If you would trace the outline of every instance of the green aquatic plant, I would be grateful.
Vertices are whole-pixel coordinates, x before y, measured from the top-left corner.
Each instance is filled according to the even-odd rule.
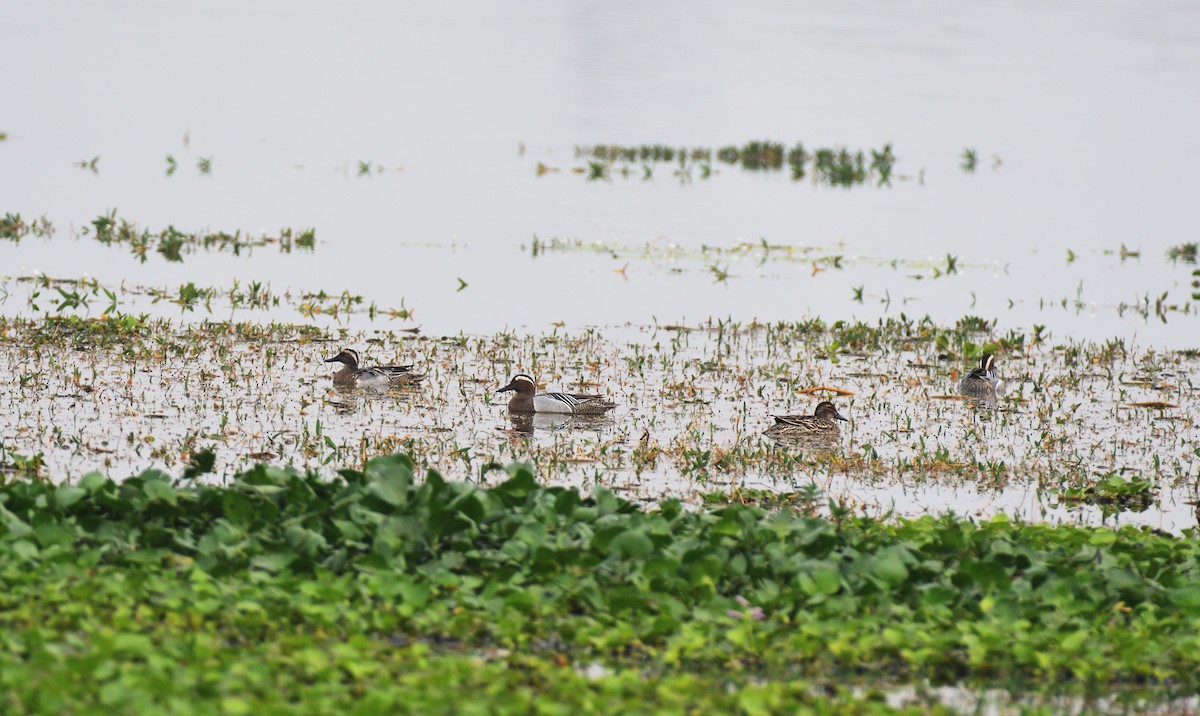
[[[31,234],[37,237],[48,238],[54,236],[55,228],[45,215],[29,221],[24,220],[19,213],[6,212],[3,218],[0,218],[0,238],[13,240],[18,243],[21,238]]]
[[[310,251],[315,248],[315,231],[310,228],[304,229],[282,228],[276,236],[243,234],[240,230],[232,232],[188,233],[171,226],[156,232],[119,217],[116,209],[112,209],[93,220],[90,227],[84,227],[78,236],[90,235],[96,240],[107,245],[126,245],[132,254],[144,263],[152,250],[171,262],[181,262],[186,255],[200,251],[230,252],[234,255],[241,255],[259,247],[278,246],[280,253],[290,253],[295,249]]]
[[[963,172],[968,173],[974,173],[976,169],[978,158],[976,149],[972,148],[965,148],[962,153],[960,166]]]
[[[85,159],[77,162],[74,165],[80,168],[89,170],[94,174],[98,174],[98,164],[100,157],[97,155],[89,160]]]
[[[817,184],[847,187],[861,185],[873,176],[878,187],[891,186],[896,158],[890,143],[867,152],[839,147],[819,148],[811,152],[800,142],[788,150],[783,143],[769,140],[753,140],[741,146],[724,146],[715,150],[707,147],[673,147],[665,145],[592,145],[575,147],[575,157],[586,160],[586,166],[577,170],[590,181],[611,180],[614,173],[625,178],[633,174],[648,180],[653,175],[652,164],[676,164],[675,175],[685,184],[697,176],[704,181],[713,177],[713,160],[739,166],[747,171],[764,172],[781,171],[786,165],[795,181],[809,176]],[[538,176],[557,170],[539,163]],[[630,170],[634,164],[641,166],[641,173]]]
[[[1155,489],[1151,481],[1137,475],[1127,478],[1117,473],[1108,473],[1092,484],[1082,487],[1073,487],[1059,493],[1059,499],[1064,502],[1080,503],[1084,502],[1102,505],[1106,511],[1144,511],[1149,507],[1154,496]]]
[[[392,706],[518,711],[577,705],[689,704],[701,711],[721,711],[774,694],[775,712],[815,702],[825,714],[866,707],[841,686],[871,690],[922,682],[1053,698],[1127,693],[1156,702],[1195,691],[1200,665],[1195,644],[1200,605],[1197,542],[1138,529],[1059,527],[941,517],[885,521],[859,517],[851,505],[834,502],[829,519],[812,516],[806,504],[822,497],[814,485],[767,509],[733,500],[690,511],[675,499],[644,509],[599,486],[589,492],[541,485],[527,464],[487,465],[502,481],[490,488],[419,472],[411,459],[397,454],[339,470],[334,477],[260,464],[217,486],[203,482],[212,460],[199,450],[180,479],[152,468],[118,482],[93,472],[72,485],[10,476],[0,483],[0,624],[12,648],[0,650],[0,682],[10,706],[59,713],[99,703],[106,709],[147,711],[182,702],[199,711],[375,710]]]
[[[1198,252],[1200,252],[1200,244],[1193,242],[1188,242],[1169,248],[1167,252],[1167,257],[1173,261],[1182,261],[1186,263],[1196,263]]]

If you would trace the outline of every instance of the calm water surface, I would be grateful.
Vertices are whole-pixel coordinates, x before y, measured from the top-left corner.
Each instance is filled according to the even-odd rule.
[[[1195,346],[1195,315],[1118,315],[1118,307],[1168,293],[1167,303],[1189,308],[1191,267],[1166,261],[1167,248],[1197,239],[1193,202],[1200,185],[1190,161],[1200,149],[1200,6],[1190,2],[1032,3],[763,3],[733,7],[721,3],[403,4],[88,2],[8,2],[0,35],[7,98],[0,120],[0,210],[47,216],[60,228],[56,240],[0,244],[0,275],[93,276],[105,284],[230,286],[233,280],[268,279],[275,289],[350,291],[386,306],[405,300],[425,329],[437,333],[601,324],[730,315],[740,319],[871,318],[898,310],[948,321],[970,312],[1024,331],[1043,323],[1057,336],[1119,338],[1174,347]],[[719,146],[757,138],[866,149],[894,143],[900,174],[925,177],[886,188],[832,189],[723,166],[717,177],[683,186],[663,167],[653,179],[591,183],[572,173],[537,175],[535,166],[576,167],[573,146],[600,142]],[[181,264],[135,262],[122,251],[64,237],[110,208],[151,229],[274,231],[283,226],[315,227],[320,244],[311,256],[193,257]],[[667,263],[598,254],[532,260],[521,248],[533,235],[622,245],[731,246],[740,241],[813,246],[847,257],[844,270],[813,274],[808,264],[778,267],[694,257]],[[961,261],[960,273],[932,281],[929,272],[878,262],[936,263],[949,253]],[[967,146],[981,154],[976,173],[963,173],[958,157]],[[22,294],[11,285],[5,313],[27,310]],[[733,279],[718,285],[708,265],[732,267]],[[99,155],[98,174],[72,166]],[[384,170],[358,178],[359,160]],[[175,176],[164,175],[168,153],[180,163]],[[212,158],[212,174],[199,174],[198,159]],[[1120,260],[1122,244],[1141,256]]]
[[[1168,249],[1197,240],[1195,156],[1200,155],[1200,5],[1194,2],[820,3],[494,3],[110,2],[8,0],[0,24],[4,101],[0,113],[0,210],[54,221],[56,236],[0,242],[0,316],[38,315],[56,310],[29,277],[91,278],[118,292],[119,310],[194,319],[284,320],[367,329],[420,325],[426,336],[604,328],[608,385],[622,385],[620,345],[651,323],[697,323],[712,315],[740,321],[875,319],[902,312],[950,325],[967,313],[996,322],[997,333],[1047,331],[1052,340],[1119,340],[1138,348],[1200,348],[1192,264],[1167,260]],[[718,164],[714,177],[683,182],[663,165],[648,182],[638,176],[592,182],[576,172],[575,146],[607,143],[720,147],[756,139],[867,150],[893,144],[898,178],[890,187],[832,188]],[[311,252],[195,253],[171,263],[152,252],[146,262],[78,233],[111,209],[151,230],[276,232],[282,227],[314,227],[318,244]],[[882,506],[945,505],[967,512],[1011,511],[1037,520],[1047,510],[1034,490],[976,494],[970,487],[873,488],[829,479],[824,486]],[[229,310],[227,300],[190,313],[146,293],[145,288],[244,286],[256,279],[287,299],[262,311]],[[320,290],[361,295],[366,304],[414,309],[413,321],[372,320],[364,313],[303,319],[300,295]],[[29,437],[58,419],[15,387],[4,441],[29,453],[40,449]],[[1085,469],[1141,468],[1166,442],[1157,422],[1133,445]],[[1165,424],[1181,471],[1191,470],[1192,421],[1184,416]],[[1171,506],[1147,520],[1176,530],[1185,522],[1190,486],[1175,482]],[[120,430],[177,432],[183,425],[151,414],[124,418]],[[851,450],[886,429],[868,410],[857,414]],[[422,412],[421,421],[373,425],[380,440],[442,419]],[[1187,361],[1174,400],[1191,406],[1194,361]],[[1107,407],[1124,400],[1111,381],[1091,399]],[[533,239],[577,243],[534,256]],[[482,414],[461,438],[497,432]],[[287,369],[313,380],[323,366],[296,363]],[[243,452],[263,450],[263,435],[250,429]],[[959,166],[968,146],[980,154],[974,173]],[[96,316],[107,302],[97,299],[79,312]],[[271,430],[300,432],[309,424],[294,421]],[[729,249],[766,241],[772,251]],[[766,408],[756,404],[747,415],[764,422]],[[89,367],[125,376],[125,365]],[[116,433],[93,436],[102,452]],[[471,365],[491,381],[495,367]],[[95,172],[75,166],[98,156]]]

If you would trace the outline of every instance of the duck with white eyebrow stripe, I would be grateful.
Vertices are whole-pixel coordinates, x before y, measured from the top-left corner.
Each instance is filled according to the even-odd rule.
[[[508,408],[511,413],[548,413],[586,415],[600,415],[616,407],[614,402],[606,400],[601,396],[561,393],[554,392],[538,394],[536,384],[532,377],[527,374],[518,374],[506,385],[498,389],[498,392],[514,391],[516,393],[509,401]]]
[[[995,356],[990,353],[984,353],[980,360],[980,367],[973,370],[962,379],[959,386],[961,394],[971,399],[984,401],[1004,397],[1008,385],[994,372]]]
[[[360,359],[357,350],[346,348],[335,356],[326,360],[325,363],[340,362],[344,367],[332,376],[334,387],[346,388],[358,386],[370,388],[386,388],[392,385],[415,385],[425,378],[423,374],[412,372],[413,365],[394,365],[367,367],[360,367]]]

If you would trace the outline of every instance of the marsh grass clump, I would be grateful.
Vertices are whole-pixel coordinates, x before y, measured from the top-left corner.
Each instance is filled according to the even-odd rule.
[[[978,163],[978,154],[976,148],[965,148],[961,154],[960,167],[964,173],[974,173]]]
[[[0,219],[0,238],[13,240],[18,243],[24,236],[32,234],[37,237],[44,238],[52,237],[55,230],[53,225],[45,215],[31,221],[24,220],[19,213],[6,212],[5,216]]]
[[[181,262],[185,255],[201,251],[228,252],[236,256],[248,253],[255,248],[277,245],[281,253],[291,253],[296,249],[311,251],[315,248],[315,230],[282,228],[276,236],[253,236],[240,232],[186,233],[172,226],[155,232],[118,217],[114,209],[93,219],[90,228],[83,227],[80,236],[91,235],[95,240],[107,245],[126,245],[132,254],[145,264],[150,251],[158,252],[166,261]]]
[[[1186,263],[1196,263],[1198,251],[1200,251],[1200,244],[1193,242],[1188,242],[1169,248],[1167,252],[1168,258],[1173,261],[1182,261]]]
[[[625,178],[632,176],[651,179],[655,164],[676,164],[675,176],[685,185],[697,176],[704,181],[714,176],[713,160],[754,172],[774,172],[789,168],[793,181],[810,177],[815,184],[846,187],[861,185],[873,178],[877,186],[891,186],[896,159],[890,142],[878,149],[854,150],[842,147],[827,147],[808,150],[801,142],[788,149],[783,143],[769,140],[754,140],[740,146],[725,146],[715,149],[708,147],[674,147],[666,145],[650,145],[630,146],[601,144],[575,147],[575,158],[586,160],[587,166],[576,170],[590,181],[610,180],[615,173]],[[539,177],[553,170],[538,163]]]
[[[85,159],[75,162],[75,166],[79,168],[91,171],[94,175],[98,173],[98,164],[100,157],[97,155],[89,160]]]
[[[1080,487],[1071,487],[1058,494],[1061,502],[1074,503],[1084,502],[1101,505],[1102,511],[1108,514],[1119,511],[1127,511],[1142,512],[1149,508],[1154,498],[1155,489],[1153,483],[1149,480],[1137,475],[1127,478],[1117,473],[1107,473],[1092,484]]]

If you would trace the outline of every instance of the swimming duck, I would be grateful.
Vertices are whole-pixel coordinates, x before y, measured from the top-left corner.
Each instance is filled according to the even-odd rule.
[[[816,407],[813,415],[793,415],[773,416],[776,423],[766,430],[765,434],[782,437],[828,436],[833,437],[840,433],[836,420],[847,421],[848,419],[840,414],[835,406],[830,401],[822,401]]]
[[[960,380],[959,389],[961,394],[976,400],[992,400],[998,397],[1003,397],[1006,390],[1006,383],[996,375],[994,371],[995,355],[986,352],[980,359],[980,367],[973,370]]]
[[[375,388],[386,388],[394,384],[401,385],[413,385],[424,379],[426,375],[412,372],[413,365],[394,365],[360,368],[360,359],[357,351],[348,348],[343,350],[335,356],[326,360],[326,363],[341,362],[344,367],[332,376],[334,387],[352,387],[357,386]]]
[[[516,391],[508,404],[509,411],[515,413],[551,413],[585,415],[600,415],[614,408],[616,404],[597,395],[587,395],[560,393],[556,392],[537,394],[534,379],[527,374],[518,374],[506,385],[498,389],[498,392]]]

